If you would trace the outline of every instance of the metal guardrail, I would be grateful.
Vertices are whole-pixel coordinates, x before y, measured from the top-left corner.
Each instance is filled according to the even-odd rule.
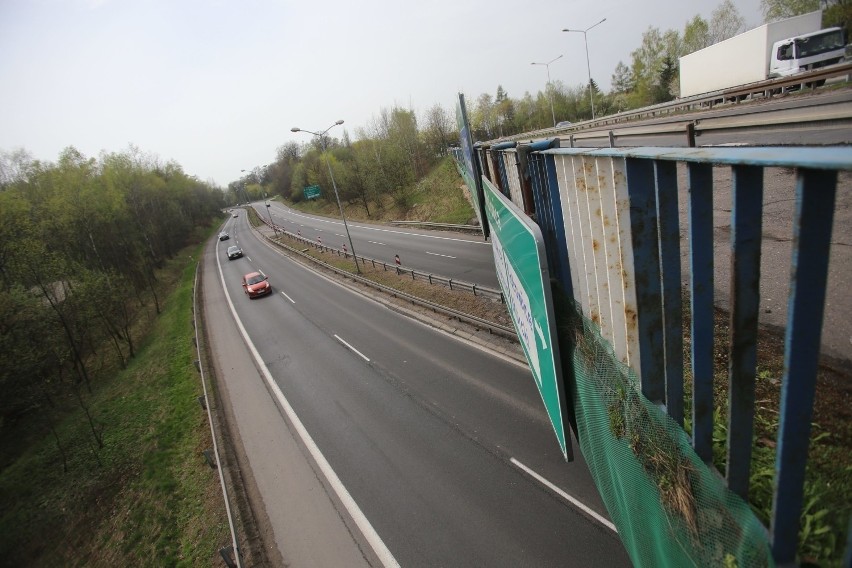
[[[515,329],[437,304],[388,286],[383,285],[366,278],[338,268],[322,261],[269,236],[265,235],[267,240],[340,275],[394,296],[402,298],[412,303],[432,310],[463,322],[486,329],[491,333],[514,340],[518,339]],[[343,255],[341,251],[330,248],[277,227],[280,232],[316,248]],[[474,284],[464,283],[466,285],[482,293],[482,289]],[[437,277],[419,272],[420,276],[433,276],[433,281],[437,284]],[[399,274],[412,271],[398,267],[392,267],[400,270]],[[375,261],[378,265],[384,265],[387,270],[388,264],[381,261]],[[444,279],[458,287],[459,283],[450,279]],[[268,226],[270,224],[258,215],[258,219]],[[374,260],[359,256],[362,262]],[[502,291],[498,295],[502,302]],[[353,256],[347,252],[347,257]],[[486,289],[493,293],[493,289]]]
[[[197,308],[198,272],[200,264],[197,264],[193,288],[193,303],[192,307],[193,313],[194,342],[196,347],[196,365],[200,375],[203,393],[199,400],[206,411],[210,428],[213,447],[213,455],[215,459],[215,465],[218,472],[226,513],[231,534],[231,545],[221,548],[219,552],[226,564],[238,568],[242,568],[241,555],[237,539],[234,519],[231,509],[221,461],[218,449],[217,437],[209,401],[199,338],[197,316]],[[232,551],[234,555],[234,561],[229,557]]]
[[[768,99],[795,88],[814,88],[819,83],[828,79],[852,75],[852,63],[842,63],[786,78],[766,80],[739,87],[722,90],[614,114],[592,120],[574,123],[567,127],[552,127],[487,141],[484,145],[493,145],[508,141],[526,141],[556,137],[566,140],[569,147],[572,141],[621,139],[627,146],[631,136],[684,134],[687,138],[687,147],[692,137],[688,131],[690,124],[697,129],[696,134],[701,130],[709,131],[718,129],[725,120],[734,121],[737,117],[692,119],[685,115],[679,120],[663,124],[626,126],[630,122],[641,121],[701,109],[714,108],[720,104],[728,102],[737,103],[744,100],[760,97]],[[744,126],[757,127],[795,123],[804,124],[815,121],[834,120],[852,121],[849,104],[834,109],[824,118],[812,112],[797,113],[792,111],[778,111],[752,116]],[[620,126],[610,130],[605,127]],[[614,143],[603,145],[615,147]],[[713,123],[719,119],[721,123]]]
[[[475,296],[480,296],[505,303],[503,291],[461,280],[454,279],[401,266],[397,264],[358,255],[358,260],[365,264],[370,264],[373,268],[381,267],[386,271],[394,271],[398,275],[406,274],[411,276],[412,280],[426,282],[432,285],[441,285],[453,290],[461,290],[471,293]],[[274,230],[315,248],[341,256],[346,259],[355,257],[350,252],[325,245],[286,230],[278,225],[272,225],[261,216],[257,215],[259,220]]]

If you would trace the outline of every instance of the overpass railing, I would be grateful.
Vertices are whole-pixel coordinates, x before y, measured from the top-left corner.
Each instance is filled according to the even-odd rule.
[[[562,366],[574,370],[569,382],[578,438],[607,507],[636,565],[655,565],[661,558],[700,565],[791,563],[796,560],[818,365],[838,172],[852,170],[852,148],[674,148],[594,149],[560,148],[551,140],[526,145],[513,142],[475,147],[483,176],[539,224],[545,241],[550,276],[571,308],[557,319],[562,341],[570,344]],[[756,416],[763,411],[755,401],[760,288],[760,268],[765,168],[795,168],[795,207],[787,319],[777,435],[770,525],[764,528],[746,504],[753,481],[751,468]],[[729,169],[732,186],[730,260],[730,326],[727,346],[714,345],[714,165]],[[719,406],[714,396],[714,356],[721,349],[729,360],[724,381],[727,400]],[[725,431],[723,467],[724,480],[713,465],[714,432]],[[687,194],[687,224],[682,228],[677,203]],[[679,190],[678,167],[685,170],[685,193]],[[659,509],[649,514],[651,498]],[[720,430],[719,416],[727,416]]]

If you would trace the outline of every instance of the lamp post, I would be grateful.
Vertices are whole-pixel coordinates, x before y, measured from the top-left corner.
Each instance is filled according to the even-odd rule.
[[[249,205],[251,202],[246,190],[246,183],[243,176],[242,178],[241,176],[241,187],[243,194],[243,196],[246,202],[246,205]],[[243,173],[247,171],[244,169],[240,169],[241,173]]]
[[[550,74],[549,69],[549,65],[563,57],[563,55],[560,55],[546,63],[532,62],[531,65],[542,65],[546,66],[547,74],[547,87],[549,95],[550,104],[553,124],[554,128],[556,125],[555,114],[554,110],[552,92]]]
[[[584,30],[568,29],[567,28],[562,30],[564,32],[570,32],[583,33],[585,45],[589,86],[590,99],[593,121],[595,118],[595,113],[591,75],[590,70],[587,36],[587,32],[607,20],[605,18]]]
[[[318,136],[322,147],[336,199],[347,236],[356,266],[357,274],[361,273],[354,245],[348,228],[348,224],[341,204],[338,191],[330,163],[327,153],[327,149],[324,136],[329,130],[335,126],[343,124],[344,120],[338,120],[322,132],[316,132],[303,129],[296,127],[290,128],[293,133],[304,132]]]

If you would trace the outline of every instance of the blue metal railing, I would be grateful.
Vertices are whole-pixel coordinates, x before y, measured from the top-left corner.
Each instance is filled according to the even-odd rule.
[[[796,168],[796,203],[789,292],[774,491],[770,530],[773,555],[779,564],[795,560],[818,364],[838,170],[852,171],[852,148],[676,148],[596,149],[553,148],[550,140],[533,147],[502,145],[494,147],[478,146],[480,163],[491,158],[490,178],[542,227],[550,271],[573,296],[587,318],[596,324],[619,358],[637,373],[643,395],[663,408],[682,427],[684,423],[684,382],[681,247],[688,247],[688,279],[692,389],[691,439],[696,455],[709,464],[712,458],[713,412],[714,310],[713,167],[730,167],[732,182],[731,227],[731,279],[726,484],[735,493],[748,498],[755,409],[764,179],[765,167]],[[681,243],[677,165],[686,167],[688,244]]]

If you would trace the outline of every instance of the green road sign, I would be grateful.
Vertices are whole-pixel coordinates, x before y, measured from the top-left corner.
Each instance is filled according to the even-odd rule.
[[[479,181],[478,170],[474,153],[473,142],[463,93],[459,93],[456,111],[456,117],[458,129],[460,136],[460,145],[464,159],[463,178],[472,195],[474,202],[474,210],[485,238],[489,237],[489,229],[485,220],[483,190]]]
[[[320,186],[316,185],[311,186],[304,187],[303,193],[306,200],[314,199],[319,197],[321,193]]]
[[[485,208],[489,224],[498,279],[522,346],[564,457],[568,460],[574,459],[570,439],[566,432],[568,417],[549,278],[542,235],[539,227],[483,177],[482,181],[485,197]]]

